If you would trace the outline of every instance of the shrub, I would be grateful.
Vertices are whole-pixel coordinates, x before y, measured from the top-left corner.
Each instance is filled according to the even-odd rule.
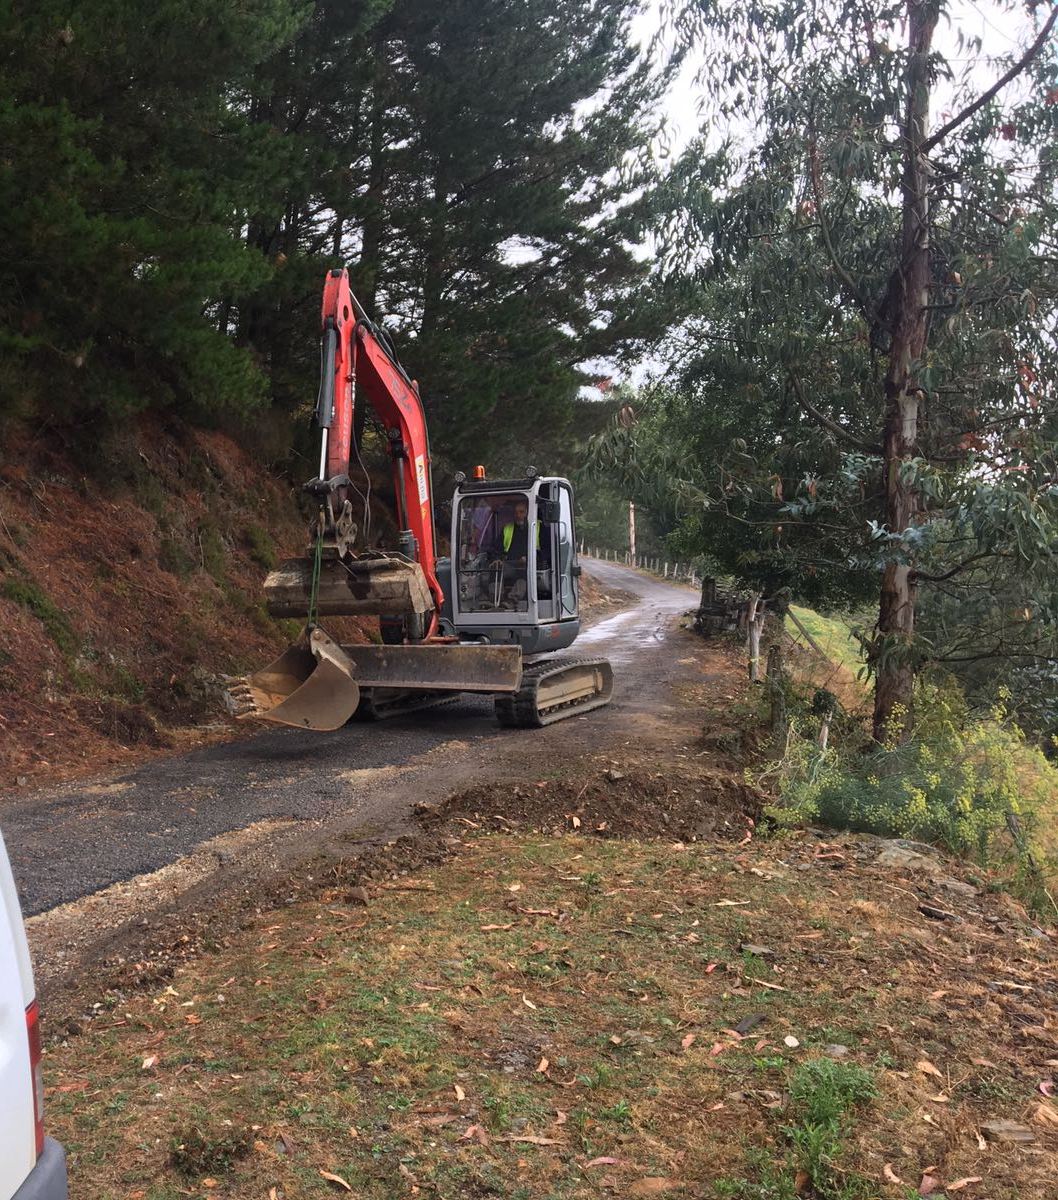
[[[269,533],[260,525],[253,524],[246,527],[244,535],[251,560],[267,570],[271,570],[275,567],[277,560],[275,545]]]
[[[795,722],[786,754],[763,774],[778,792],[778,802],[767,810],[781,824],[817,822],[833,827],[929,841],[983,861],[990,857],[995,837],[1006,830],[1010,813],[1031,831],[1035,812],[1052,809],[1058,801],[1058,772],[1041,752],[1028,744],[1020,729],[1009,720],[1003,701],[982,719],[971,716],[957,687],[923,682],[916,695],[916,725],[913,735],[900,742],[901,729],[894,729],[885,744],[862,752],[841,747],[821,752],[810,738],[807,718],[801,731]]]
[[[41,622],[47,634],[68,659],[76,655],[80,643],[66,616],[36,582],[24,575],[4,580],[0,593],[7,599],[26,609]]]

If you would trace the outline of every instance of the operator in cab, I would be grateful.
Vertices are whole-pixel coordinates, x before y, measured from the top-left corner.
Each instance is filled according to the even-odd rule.
[[[502,569],[502,588],[509,601],[520,605],[528,599],[527,571],[530,529],[528,518],[529,507],[526,498],[518,496],[513,505],[513,518],[501,524],[497,530],[498,538],[494,544],[492,568]]]

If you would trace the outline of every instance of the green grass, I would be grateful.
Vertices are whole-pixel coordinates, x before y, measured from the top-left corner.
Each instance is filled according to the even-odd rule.
[[[47,634],[67,658],[74,658],[80,647],[80,642],[65,615],[37,583],[28,577],[16,576],[5,580],[1,589],[3,596],[24,608],[41,621]]]
[[[834,664],[842,666],[854,673],[858,672],[864,663],[859,643],[854,635],[852,622],[842,617],[827,617],[813,610],[791,604],[791,610],[801,622],[821,649]],[[803,646],[809,645],[800,631],[791,621],[786,628],[794,641]]]
[[[190,960],[164,986],[120,997],[120,1025],[102,1024],[48,1051],[49,1123],[69,1149],[76,1194],[95,1200],[142,1192],[144,1200],[203,1194],[203,1178],[218,1180],[211,1196],[267,1196],[270,1189],[312,1200],[340,1194],[318,1171],[340,1174],[363,1200],[389,1200],[419,1186],[421,1195],[541,1197],[558,1200],[638,1193],[639,1180],[674,1180],[673,1194],[758,1200],[864,1200],[878,1196],[878,1161],[922,1133],[917,1107],[936,1087],[911,1069],[919,1053],[965,1077],[982,1043],[1011,1056],[1006,1015],[969,1006],[922,1038],[908,1032],[945,1005],[927,998],[932,989],[958,990],[903,932],[920,920],[914,896],[893,896],[854,871],[799,874],[796,887],[770,857],[750,875],[714,847],[521,834],[467,840],[458,857],[413,879],[390,878],[376,885],[367,908],[349,908],[342,882],[281,911],[266,913],[215,951]],[[1006,1073],[996,1070],[952,1095],[952,1116],[966,1129],[1008,1104]],[[848,1059],[821,1058],[812,1045],[834,1039],[850,1046]],[[772,945],[774,961],[741,953],[743,939]],[[753,1012],[765,1017],[744,1039],[730,1030]],[[970,1161],[952,1161],[947,1179],[971,1173]],[[896,1166],[907,1179],[918,1165],[910,1151]],[[1022,1173],[1046,1165],[1027,1158],[1008,1165]],[[868,946],[858,944],[864,922],[874,930]],[[775,841],[744,852],[775,855]],[[721,904],[733,896],[750,904],[736,910]],[[792,839],[779,856],[800,853]]]

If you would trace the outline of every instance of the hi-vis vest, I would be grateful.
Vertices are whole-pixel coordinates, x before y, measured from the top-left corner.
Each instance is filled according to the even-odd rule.
[[[514,534],[516,526],[513,522],[505,525],[502,532],[502,545],[505,553],[509,552],[511,546],[513,542]],[[536,548],[539,550],[541,546],[541,532],[540,523],[536,521]]]

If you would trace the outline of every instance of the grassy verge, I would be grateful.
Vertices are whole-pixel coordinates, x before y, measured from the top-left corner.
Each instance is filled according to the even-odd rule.
[[[808,608],[792,605],[791,610],[826,656],[836,665],[844,667],[854,675],[862,668],[864,661],[860,646],[848,622],[840,618],[828,617]],[[795,643],[808,648],[809,644],[799,629],[791,621],[786,628]]]
[[[366,909],[344,883],[261,919],[235,939],[149,991],[112,999],[84,1033],[48,1051],[49,1123],[71,1152],[72,1195],[157,1200],[188,1196],[301,1198],[352,1193],[374,1200],[399,1196],[549,1198],[656,1195],[839,1200],[914,1196],[928,1170],[937,1190],[976,1177],[950,1194],[998,1200],[1047,1195],[1058,1172],[1058,1137],[1046,1124],[1052,1103],[1040,1095],[1057,1015],[1053,948],[1047,939],[1002,935],[1017,919],[969,906],[962,919],[940,927],[919,912],[914,886],[876,870],[851,838],[836,846],[790,837],[760,847],[611,840],[583,835],[476,835],[467,819],[458,856],[415,877],[394,875],[376,887]],[[981,1124],[999,1117],[1029,1123],[1037,1140],[1025,1148],[984,1142]]]

